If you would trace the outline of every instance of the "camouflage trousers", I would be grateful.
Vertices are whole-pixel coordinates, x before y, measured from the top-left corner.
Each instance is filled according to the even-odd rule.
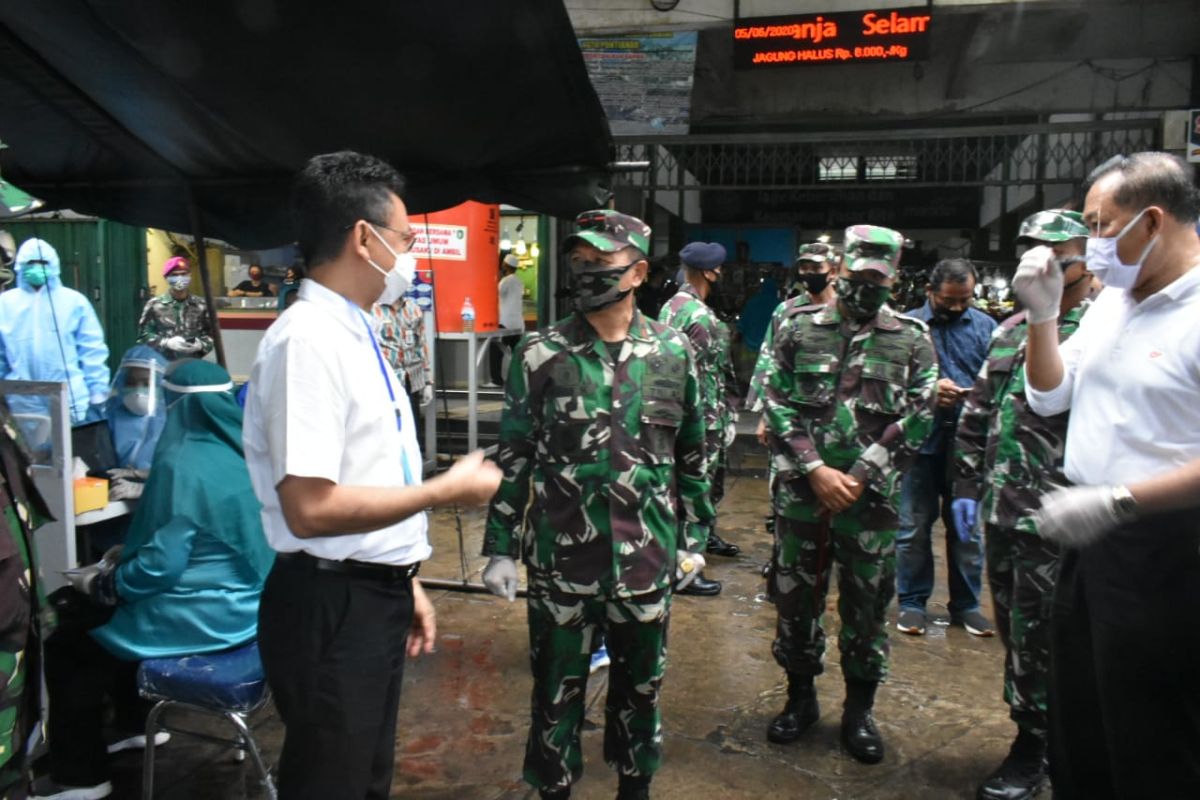
[[[1047,701],[1050,666],[1050,625],[1053,594],[1058,572],[1059,553],[1053,544],[1032,533],[990,525],[986,527],[985,540],[988,579],[994,603],[997,627],[1005,647],[1004,698],[1010,707],[1010,717],[1021,728],[1044,736],[1048,728]]]
[[[777,627],[772,649],[776,662],[787,671],[813,676],[823,672],[826,637],[822,622],[833,565],[837,565],[839,599],[837,605],[841,626],[838,638],[842,673],[847,678],[878,682],[887,676],[889,651],[885,614],[895,592],[896,526],[894,506],[868,490],[852,507],[828,520],[817,518],[815,504],[786,503],[787,515],[776,515],[774,537],[774,552],[767,589],[777,611]]]
[[[706,431],[706,449],[707,457],[706,474],[710,487],[710,500],[715,510],[723,498],[725,493],[726,457],[726,448],[724,444],[724,432],[718,429]]]
[[[611,658],[605,707],[604,757],[621,775],[650,776],[659,768],[662,756],[660,694],[665,666],[670,593],[662,591],[627,599],[564,593],[543,580],[529,580],[528,611],[531,668],[534,681],[531,708],[531,724],[524,763],[524,780],[538,789],[566,788],[581,777],[583,769],[580,734],[585,712],[586,692],[593,641],[602,634]]]

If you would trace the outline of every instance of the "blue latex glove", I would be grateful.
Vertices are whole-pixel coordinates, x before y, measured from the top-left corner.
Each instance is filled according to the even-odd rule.
[[[951,510],[959,540],[964,543],[970,541],[973,532],[977,521],[978,501],[970,498],[957,498],[952,501]]]

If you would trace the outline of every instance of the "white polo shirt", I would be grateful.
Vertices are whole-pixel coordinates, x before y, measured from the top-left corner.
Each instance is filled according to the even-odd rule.
[[[1065,475],[1074,483],[1086,485],[1123,485],[1151,478],[1200,458],[1200,267],[1195,268],[1138,304],[1125,289],[1105,288],[1084,317],[1076,333],[1059,347],[1064,366],[1064,379],[1056,389],[1042,392],[1027,384],[1027,395],[1034,412],[1047,416],[1071,409],[1065,452]]]
[[[276,488],[286,475],[325,479],[344,486],[397,487],[406,484],[405,461],[409,483],[421,482],[421,459],[411,407],[390,366],[381,369],[368,329],[377,335],[377,321],[340,295],[310,279],[303,280],[298,291],[298,300],[269,328],[261,342],[251,375],[244,420],[245,457],[256,495],[261,502],[264,531],[271,546],[279,552],[305,551],[321,558],[403,565],[426,559],[430,554],[425,513],[418,513],[394,525],[373,532],[301,539],[293,535],[285,522]]]

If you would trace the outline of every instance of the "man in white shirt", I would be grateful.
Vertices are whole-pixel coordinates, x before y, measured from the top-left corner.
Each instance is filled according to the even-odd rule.
[[[436,630],[433,608],[415,577],[420,563],[430,555],[425,508],[454,503],[484,503],[498,487],[500,471],[476,452],[443,474],[423,484],[413,413],[400,384],[382,357],[370,305],[398,298],[416,266],[408,252],[414,238],[401,196],[404,181],[394,169],[377,159],[348,151],[313,157],[297,177],[292,190],[293,219],[308,268],[296,301],[264,336],[251,376],[244,426],[245,457],[262,510],[264,533],[278,555],[261,597],[258,641],[267,679],[286,731],[277,779],[280,798],[387,798],[394,768],[395,729],[404,658],[432,652]]]
[[[1028,399],[1035,412],[1048,416],[1071,409],[1065,452],[1065,474],[1075,486],[1046,494],[1037,517],[1038,530],[1064,547],[1053,612],[1050,712],[1050,765],[1056,799],[1200,797],[1200,515],[1200,245],[1196,230],[1200,199],[1188,166],[1166,153],[1141,153],[1109,161],[1093,174],[1083,216],[1092,233],[1087,246],[1087,266],[1107,285],[1074,335],[1059,346],[1055,321],[1064,278],[1043,247],[1024,256],[1013,283],[1030,316],[1027,364]]]
[[[499,326],[504,329],[524,331],[523,305],[524,285],[516,273],[520,261],[516,255],[509,253],[502,258],[500,268],[502,276],[498,286],[499,300]],[[502,367],[505,354],[511,354],[522,334],[504,336],[498,341],[492,341],[489,352],[489,362],[491,382],[498,385],[503,385],[505,381]]]

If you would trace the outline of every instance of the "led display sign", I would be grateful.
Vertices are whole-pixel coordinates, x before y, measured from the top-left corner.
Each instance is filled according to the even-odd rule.
[[[821,64],[913,61],[928,58],[931,9],[927,6],[780,17],[739,19],[733,28],[735,69],[752,70],[775,67]]]

